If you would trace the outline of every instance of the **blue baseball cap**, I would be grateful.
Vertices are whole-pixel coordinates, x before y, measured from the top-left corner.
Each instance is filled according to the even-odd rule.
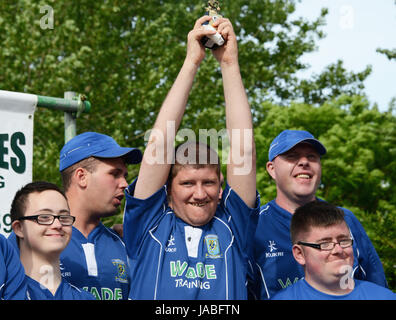
[[[114,139],[106,135],[94,132],[85,132],[74,137],[64,145],[60,152],[60,166],[59,170],[62,171],[65,169],[82,160],[92,156],[100,158],[113,158],[124,157],[127,164],[137,164],[141,162],[142,158],[142,152],[136,148],[132,148],[120,147]]]
[[[326,149],[320,141],[316,139],[312,134],[307,131],[301,130],[284,130],[273,140],[270,146],[268,154],[269,161],[273,161],[275,157],[288,151],[301,142],[305,142],[309,143],[316,149],[320,156],[324,155],[327,152]]]

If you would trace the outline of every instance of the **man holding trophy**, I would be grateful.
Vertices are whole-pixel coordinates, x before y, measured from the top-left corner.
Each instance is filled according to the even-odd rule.
[[[135,263],[135,271],[132,275],[133,287],[130,299],[234,300],[247,298],[246,282],[249,247],[252,243],[258,217],[259,197],[256,191],[256,160],[252,116],[239,70],[237,41],[231,22],[224,18],[205,15],[197,20],[188,37],[186,58],[180,71],[159,112],[144,154],[138,177],[127,189],[124,219],[124,240],[130,257]],[[205,56],[205,48],[201,40],[205,37],[218,44],[212,53],[220,65],[222,74],[226,109],[226,123],[230,140],[230,159],[227,164],[227,182],[223,193],[220,186],[220,163],[216,152],[204,143],[188,141],[173,149],[174,137],[169,132],[167,125],[171,122],[177,132],[185,110],[188,98],[196,73]],[[153,162],[153,154],[164,158]],[[176,160],[169,163],[169,156],[175,156]],[[238,162],[234,154],[243,159],[243,163]],[[188,162],[179,161],[179,155]],[[204,27],[210,22],[212,28]]]

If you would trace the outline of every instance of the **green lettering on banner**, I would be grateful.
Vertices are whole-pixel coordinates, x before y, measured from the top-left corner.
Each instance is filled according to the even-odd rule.
[[[24,133],[20,132],[16,132],[11,135],[10,147],[12,151],[15,156],[10,157],[10,163],[13,170],[17,173],[21,174],[26,171],[26,159],[25,155],[23,151],[20,147],[22,145],[26,145],[26,139]],[[4,169],[9,170],[9,164],[6,160],[4,156],[9,155],[9,149],[4,144],[9,141],[9,134],[0,134],[0,168]]]
[[[8,134],[0,134],[0,168],[7,169],[7,170],[9,169],[9,165],[7,161],[6,163],[4,160],[4,155],[7,155],[8,153],[8,147],[7,149],[4,145],[5,141],[8,141]]]
[[[25,135],[21,132],[15,132],[11,137],[11,148],[14,153],[17,157],[17,158],[13,157],[11,159],[11,165],[14,171],[17,173],[21,174],[25,172],[26,168],[26,160],[25,155],[18,145],[18,140],[20,144],[21,145],[25,145],[26,143]],[[17,161],[18,157],[19,161]]]
[[[3,176],[0,176],[0,189],[5,187],[5,183],[4,178]]]
[[[11,224],[11,218],[10,213],[5,213],[7,214],[4,214],[1,220],[1,222],[0,226],[3,232],[4,231],[6,233],[11,233],[12,229]]]

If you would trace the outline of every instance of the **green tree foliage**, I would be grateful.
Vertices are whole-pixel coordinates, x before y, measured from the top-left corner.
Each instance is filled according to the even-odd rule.
[[[376,50],[378,52],[386,55],[389,60],[396,60],[396,49],[391,49],[393,50],[387,49],[380,49],[380,48]]]
[[[152,126],[156,114],[184,59],[186,37],[196,18],[204,14],[205,0],[98,1],[94,0],[65,1],[45,0],[1,0],[0,6],[0,89],[61,97],[65,91],[75,91],[86,94],[93,106],[92,112],[78,119],[78,132],[90,130],[112,135],[122,145],[144,146],[144,132]],[[307,83],[296,78],[296,72],[307,67],[298,60],[302,55],[315,49],[315,41],[323,37],[321,29],[327,11],[323,10],[318,19],[312,22],[302,18],[289,18],[295,9],[296,0],[223,0],[221,4],[223,14],[232,20],[240,41],[240,61],[242,73],[251,102],[258,121],[263,116],[254,110],[263,100],[285,102],[307,95]],[[182,125],[194,129],[200,128],[204,122],[206,128],[221,128],[225,124],[216,120],[224,116],[221,77],[215,60],[209,54],[196,79],[189,103],[189,111]],[[63,116],[58,112],[40,109],[35,113],[34,162],[34,177],[60,182],[57,171],[58,153],[63,144]],[[335,76],[314,81],[321,98],[309,96],[309,102],[319,102],[343,91],[341,83],[340,90],[331,90],[328,94],[320,90],[330,84],[335,86],[344,79],[350,83],[349,76],[337,67],[335,74],[332,69],[324,72]],[[43,28],[47,13],[39,10],[48,5],[53,9],[53,29]]]
[[[0,89],[59,97],[67,90],[86,94],[92,105],[92,112],[77,119],[78,132],[96,131],[111,135],[123,146],[136,146],[144,149],[144,134],[152,126],[157,113],[184,59],[187,34],[196,19],[204,13],[205,0],[136,0],[132,1],[104,0],[56,1],[52,0],[1,0],[0,5]],[[292,16],[298,0],[220,0],[223,14],[232,21],[239,40],[239,57],[242,74],[254,115],[259,162],[258,185],[264,201],[273,198],[275,189],[264,169],[269,142],[282,130],[288,128],[303,128],[309,130],[326,144],[330,154],[324,159],[325,172],[320,195],[325,199],[347,207],[355,207],[381,255],[385,251],[384,232],[393,230],[390,224],[395,214],[395,148],[395,119],[391,112],[381,114],[376,109],[368,107],[368,102],[360,96],[350,96],[363,93],[363,81],[371,71],[370,67],[356,74],[346,70],[341,61],[336,61],[321,73],[308,80],[300,80],[296,73],[309,67],[300,61],[302,55],[315,50],[317,41],[324,37],[322,30],[327,10],[323,9],[318,18],[312,21]],[[220,71],[214,58],[209,53],[196,78],[182,126],[196,130],[200,128],[213,128],[218,130],[224,127],[224,104]],[[60,112],[39,108],[35,114],[34,157],[34,179],[43,179],[60,184],[58,153],[64,143],[63,116]],[[53,28],[43,28],[48,12],[41,11],[47,4],[53,9]],[[136,176],[138,167],[131,165],[129,177]],[[394,270],[390,262],[387,275],[394,280]],[[106,222],[110,223],[123,221],[120,215]],[[391,256],[388,252],[380,258],[391,261]]]
[[[315,104],[322,104],[330,98],[328,97],[336,97],[342,94],[354,95],[355,94],[362,94],[364,87],[363,82],[371,72],[371,66],[367,66],[366,69],[358,73],[348,72],[343,66],[343,62],[339,59],[336,63],[329,65],[320,75],[314,75],[312,79],[308,80],[302,80],[300,84],[301,97],[304,102]]]

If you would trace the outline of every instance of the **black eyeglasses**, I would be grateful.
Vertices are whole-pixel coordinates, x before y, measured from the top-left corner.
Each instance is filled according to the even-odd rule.
[[[353,239],[346,239],[338,242],[325,242],[318,244],[314,243],[310,243],[299,241],[297,244],[306,246],[321,250],[329,251],[333,250],[336,244],[339,244],[342,249],[347,248],[353,245]]]
[[[74,223],[75,219],[75,217],[70,215],[62,215],[42,214],[38,214],[40,215],[36,215],[20,217],[18,220],[32,220],[41,225],[52,225],[56,218],[58,219],[62,226],[70,226]]]

